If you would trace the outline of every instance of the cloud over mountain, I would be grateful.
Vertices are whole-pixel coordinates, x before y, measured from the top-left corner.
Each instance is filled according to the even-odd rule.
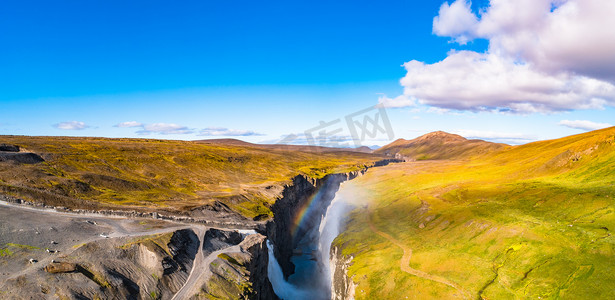
[[[562,120],[557,124],[567,127],[575,129],[579,129],[588,131],[601,129],[614,126],[608,123],[597,123],[592,121],[584,120]]]
[[[242,130],[232,129],[221,127],[210,127],[200,130],[200,131],[198,135],[203,136],[260,136],[264,134],[261,134],[253,131],[247,130]]]
[[[262,134],[249,130],[242,130],[219,127],[208,127],[200,130],[186,126],[173,123],[155,123],[147,124],[134,121],[127,121],[114,125],[114,127],[123,128],[142,128],[135,133],[142,135],[156,134],[171,135],[180,135],[197,133],[198,136],[262,136]]]
[[[152,124],[146,124],[142,125],[142,130],[137,131],[138,134],[142,134],[146,135],[148,134],[155,133],[167,135],[172,134],[189,134],[194,132],[194,130],[184,126],[172,123],[154,123]]]

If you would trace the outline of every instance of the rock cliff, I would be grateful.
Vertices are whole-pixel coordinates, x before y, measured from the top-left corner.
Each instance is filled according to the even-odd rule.
[[[336,246],[332,246],[330,254],[330,267],[332,280],[331,293],[332,299],[337,300],[354,299],[355,289],[356,287],[352,279],[348,275],[347,273],[352,261],[352,257],[346,257],[342,255],[342,251]]]
[[[271,209],[274,215],[273,219],[266,224],[266,235],[274,244],[274,253],[286,278],[294,273],[295,267],[290,259],[301,237],[311,228],[318,227],[326,210],[339,188],[342,182],[353,179],[365,173],[370,167],[366,167],[358,171],[326,175],[322,178],[316,179],[300,175],[293,178],[292,184],[285,187],[282,193],[282,197],[275,202]],[[401,162],[397,159],[387,159],[376,162],[373,167],[383,166],[393,162]],[[309,206],[311,213],[304,213]]]

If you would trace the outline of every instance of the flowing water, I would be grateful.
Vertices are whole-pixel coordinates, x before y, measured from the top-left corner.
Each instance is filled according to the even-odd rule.
[[[268,272],[270,281],[278,297],[287,300],[293,299],[302,300],[331,299],[331,278],[329,260],[329,254],[332,242],[340,234],[343,218],[353,207],[349,202],[344,200],[339,191],[327,208],[326,212],[322,218],[319,226],[313,226],[302,236],[291,260],[295,266],[295,273],[288,277],[285,281],[282,270],[273,253],[273,246],[271,242],[267,241],[269,256]]]

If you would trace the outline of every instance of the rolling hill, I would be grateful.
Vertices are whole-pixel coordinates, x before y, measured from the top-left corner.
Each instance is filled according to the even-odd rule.
[[[0,193],[57,206],[92,209],[111,209],[158,210],[176,212],[188,212],[196,215],[210,213],[211,217],[223,213],[237,213],[249,218],[271,216],[270,206],[294,176],[302,174],[319,179],[327,174],[361,169],[383,158],[377,155],[338,149],[305,148],[300,146],[288,148],[256,145],[235,140],[197,141],[193,142],[167,140],[53,137],[0,136],[0,143],[20,148],[7,148],[0,157]],[[41,158],[36,161],[31,156]]]
[[[465,160],[451,159],[408,162],[375,169],[364,176],[348,183],[344,188],[351,191],[358,207],[350,216],[346,229],[333,243],[345,258],[351,258],[348,275],[356,286],[354,290],[356,299],[506,299],[611,299],[615,297],[615,238],[612,234],[615,222],[615,127],[553,140],[542,141],[519,146],[486,146],[498,148],[480,156],[464,155]],[[457,137],[437,133],[445,140],[425,142],[429,138],[417,139],[412,144],[457,145],[466,150],[467,142]],[[450,157],[447,153],[469,153],[464,150],[450,149],[443,153],[441,147],[431,147],[436,152],[432,157]],[[413,152],[431,155],[427,149]],[[404,142],[398,142],[387,148],[394,149]]]
[[[193,142],[208,144],[215,144],[228,145],[243,146],[257,148],[261,148],[279,150],[301,151],[306,152],[354,152],[373,153],[372,149],[366,146],[363,146],[355,148],[342,148],[330,147],[311,145],[303,145],[281,144],[259,144],[251,143],[236,139],[207,139],[203,140],[197,140]]]
[[[402,156],[407,160],[431,160],[454,159],[465,159],[485,154],[508,147],[508,145],[488,142],[480,140],[469,140],[461,136],[440,131],[436,131],[411,140],[399,139],[373,152],[391,156],[398,154]]]

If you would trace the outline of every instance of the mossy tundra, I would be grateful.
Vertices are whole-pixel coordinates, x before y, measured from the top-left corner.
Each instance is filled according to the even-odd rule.
[[[353,171],[371,165],[384,156],[357,152],[329,151],[324,148],[297,148],[271,147],[246,143],[240,145],[217,143],[143,139],[127,139],[56,137],[0,136],[0,143],[20,146],[22,151],[33,152],[44,158],[44,162],[29,164],[0,161],[0,192],[33,201],[59,206],[99,209],[107,208],[150,209],[165,209],[178,212],[184,212],[216,202],[220,202],[246,217],[271,216],[269,208],[281,191],[283,186],[291,182],[292,177],[300,174],[316,178],[332,173]]]
[[[456,159],[410,162],[373,169],[364,176],[347,183],[344,189],[357,191],[354,196],[359,208],[352,212],[345,231],[333,242],[348,256],[354,257],[348,273],[356,285],[356,299],[615,299],[615,239],[612,235],[615,225],[615,127],[556,140],[539,142],[513,147],[503,147],[493,152]]]

